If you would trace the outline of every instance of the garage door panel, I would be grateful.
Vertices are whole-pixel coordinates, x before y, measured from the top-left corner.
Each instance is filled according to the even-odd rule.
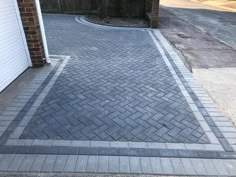
[[[25,42],[24,35],[22,27],[19,16],[19,11],[15,6],[16,0],[0,0],[0,54],[1,52],[0,59],[0,92],[19,76],[23,72],[28,68],[30,64],[29,61],[27,47]]]

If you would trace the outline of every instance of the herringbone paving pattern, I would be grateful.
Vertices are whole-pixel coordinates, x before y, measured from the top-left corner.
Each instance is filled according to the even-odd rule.
[[[27,126],[21,136],[24,139],[43,139],[78,140],[117,141],[127,141],[185,143],[208,143],[209,141],[192,112],[159,52],[155,47],[149,35],[146,31],[135,30],[129,31],[98,29],[76,23],[73,16],[49,16],[45,17],[46,30],[51,54],[55,54],[72,55],[72,58]]]

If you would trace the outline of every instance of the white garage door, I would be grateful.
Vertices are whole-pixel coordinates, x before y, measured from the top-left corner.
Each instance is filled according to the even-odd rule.
[[[21,21],[20,18],[19,11],[16,0],[0,0],[0,92],[5,88],[32,64],[31,63],[29,58],[28,49],[26,43]]]

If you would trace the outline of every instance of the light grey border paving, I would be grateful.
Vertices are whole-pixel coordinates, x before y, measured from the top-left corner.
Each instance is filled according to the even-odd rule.
[[[235,141],[232,141],[232,138],[236,140],[236,129],[235,127],[229,119],[225,117],[223,113],[220,111],[215,103],[193,76],[192,74],[186,67],[178,55],[174,50],[173,48],[161,33],[159,30],[153,30],[155,34],[162,44],[178,68],[184,78],[188,83],[190,87],[198,97],[201,102],[213,120],[216,124],[216,125],[220,130],[231,145],[235,145]],[[194,111],[195,115],[197,112],[197,116],[200,120],[204,117],[200,116],[199,111]],[[227,133],[235,133],[235,135],[230,137],[231,139],[228,139],[229,137],[227,137]],[[188,103],[191,104],[192,100],[189,99],[189,96],[187,96],[187,101],[191,101]]]
[[[15,98],[12,102],[4,111],[0,113],[0,137],[3,133],[14,119],[19,112],[25,105],[30,98],[35,92],[42,83],[46,78],[52,69],[48,70],[48,68],[43,69],[36,75],[38,76],[31,81],[27,83],[27,87],[25,88],[23,93]]]
[[[186,100],[194,114],[200,125],[204,131],[205,132],[210,132],[212,136],[208,136],[209,139],[212,144],[220,144],[216,137],[215,136],[207,123],[197,107],[193,101],[191,97],[185,88],[180,79],[173,68],[166,55],[164,51],[157,40],[156,40],[154,36],[150,31],[149,33],[155,44],[157,48],[161,54],[163,59],[168,67],[170,71],[181,91],[185,98],[186,96],[187,98]],[[182,67],[184,68],[181,70],[185,70],[185,72],[187,72],[187,68]],[[158,38],[160,33],[156,33],[156,30],[155,33]]]
[[[61,64],[54,75],[51,79],[50,81],[39,96],[30,109],[27,113],[26,115],[17,127],[10,136],[9,139],[19,139],[20,136],[29,122],[32,118],[35,113],[40,105],[43,101],[54,84],[59,76],[70,59],[70,57],[69,56],[65,56],[62,63]],[[54,57],[56,57],[55,55]]]
[[[24,92],[23,92],[14,99],[13,100],[5,110],[0,113],[0,138],[2,135],[15,118],[16,116],[20,111],[26,104],[34,93],[40,87],[43,82],[47,77],[51,71],[52,71],[53,67],[49,68],[47,67],[45,67],[37,73],[37,76],[30,81],[25,83],[28,86],[24,88]],[[54,61],[52,62],[56,62],[59,61],[54,59],[58,58],[61,58],[61,56],[58,56],[54,55],[49,57]]]

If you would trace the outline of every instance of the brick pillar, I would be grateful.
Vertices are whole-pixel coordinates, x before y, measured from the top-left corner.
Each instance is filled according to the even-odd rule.
[[[32,62],[33,67],[39,67],[44,65],[45,63],[45,59],[44,61],[45,56],[44,51],[42,39],[41,35],[39,22],[37,14],[37,8],[36,10],[35,0],[17,0],[18,2],[19,7],[22,21],[25,33]]]
[[[153,28],[157,28],[159,24],[159,0],[152,0],[152,5],[151,20],[151,27]]]

